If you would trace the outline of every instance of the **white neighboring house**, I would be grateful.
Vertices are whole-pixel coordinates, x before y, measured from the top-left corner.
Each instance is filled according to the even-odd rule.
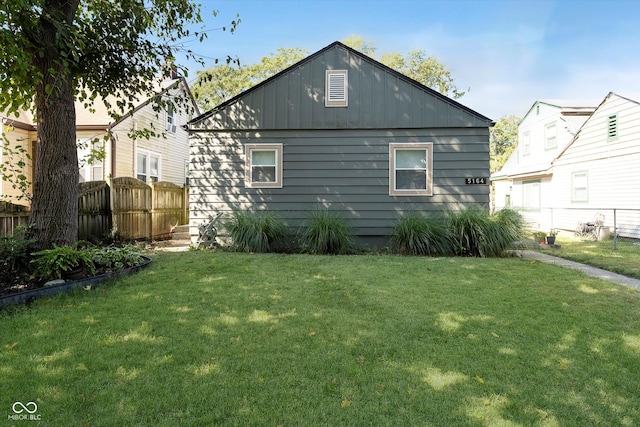
[[[80,181],[104,180],[117,177],[135,177],[147,183],[154,181],[167,181],[180,186],[186,184],[188,173],[189,149],[188,132],[181,127],[193,117],[199,115],[199,110],[184,76],[163,80],[157,95],[173,99],[180,97],[187,100],[190,112],[184,108],[155,112],[151,98],[141,102],[133,111],[114,123],[102,102],[96,102],[95,111],[91,111],[83,106],[81,102],[76,102],[76,134],[78,150]],[[2,136],[7,138],[13,151],[17,151],[15,147],[21,147],[19,155],[11,156],[0,154],[0,162],[8,161],[12,163],[23,161],[26,165],[24,172],[29,182],[33,182],[33,167],[37,162],[37,122],[30,111],[22,111],[18,117],[1,115]],[[29,205],[28,199],[19,198],[20,192],[12,187],[11,183],[0,178],[0,199],[23,205]],[[134,139],[129,134],[131,130],[152,128],[159,132],[163,132],[164,136]],[[92,147],[104,150],[105,158],[90,164],[85,160]]]
[[[573,116],[577,123],[579,117],[583,122],[575,134],[565,143],[558,142],[552,157],[545,149],[545,144],[549,145],[544,132],[554,120],[532,120],[532,114],[536,117],[538,102],[534,105],[520,125],[518,147],[501,171],[494,174],[496,208],[506,205],[509,200],[513,208],[521,210],[534,228],[541,230],[553,228],[574,230],[579,222],[591,221],[597,215],[604,215],[604,226],[613,227],[615,222],[619,236],[640,238],[640,182],[637,178],[637,171],[640,164],[640,103],[610,92],[596,109],[583,108],[580,115]],[[561,122],[566,108],[559,107],[557,122]],[[526,132],[529,136],[529,160],[524,153],[527,142]],[[547,108],[540,106],[540,117]],[[537,161],[533,157],[544,160]]]
[[[494,186],[494,209],[498,210],[507,207],[522,211],[532,228],[545,230],[554,226],[550,222],[548,208],[556,207],[558,202],[552,189],[553,171],[552,162],[572,140],[582,125],[594,111],[596,107],[571,106],[537,100],[524,117],[518,127],[518,145],[501,170],[494,173],[491,179]]]

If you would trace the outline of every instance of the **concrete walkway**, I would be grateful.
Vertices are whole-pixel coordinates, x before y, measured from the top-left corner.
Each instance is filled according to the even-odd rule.
[[[640,280],[614,273],[598,268],[586,265],[539,252],[526,250],[518,252],[525,258],[538,260],[542,262],[559,265],[568,268],[578,270],[587,275],[627,286],[633,287],[640,291]]]

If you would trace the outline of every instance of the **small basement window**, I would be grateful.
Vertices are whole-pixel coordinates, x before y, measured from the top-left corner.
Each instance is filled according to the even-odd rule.
[[[326,73],[325,102],[325,107],[346,107],[348,104],[348,77],[347,70],[327,70]]]
[[[245,186],[248,188],[282,188],[282,144],[247,144],[245,147]]]
[[[389,143],[390,168],[389,195],[428,196],[433,195],[432,188],[432,157],[433,143]]]

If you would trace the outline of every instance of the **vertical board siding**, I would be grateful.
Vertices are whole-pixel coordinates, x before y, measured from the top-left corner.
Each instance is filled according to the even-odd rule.
[[[489,125],[489,120],[478,116],[434,92],[427,91],[416,83],[388,69],[379,67],[374,60],[340,47],[321,52],[310,61],[302,61],[296,66],[272,80],[268,80],[216,112],[210,117],[194,124],[198,129],[314,129],[444,127],[481,127]],[[348,107],[324,107],[325,71],[329,69],[348,69],[349,92]]]

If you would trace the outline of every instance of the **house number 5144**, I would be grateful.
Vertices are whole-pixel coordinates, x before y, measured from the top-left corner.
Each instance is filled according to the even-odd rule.
[[[465,182],[467,185],[482,184],[486,184],[486,178],[484,177],[476,177],[472,178],[465,178]]]

